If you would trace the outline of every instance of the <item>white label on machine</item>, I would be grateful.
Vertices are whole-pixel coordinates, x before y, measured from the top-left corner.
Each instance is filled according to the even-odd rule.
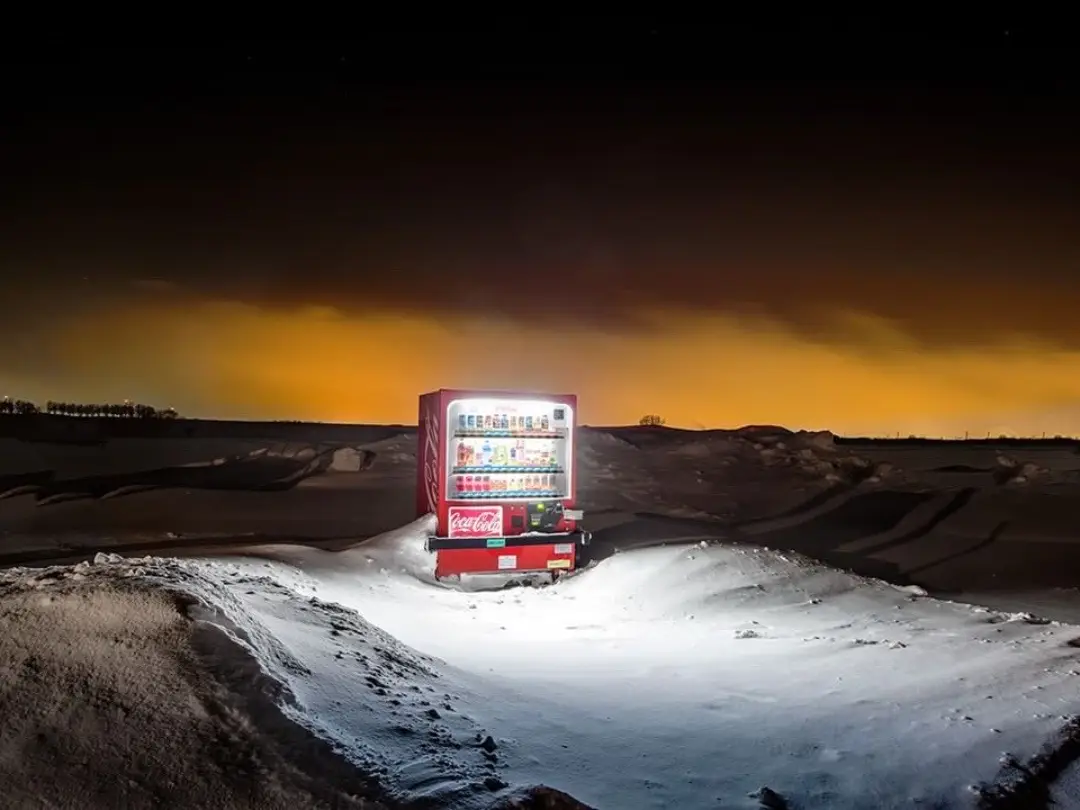
[[[582,520],[584,516],[584,510],[569,509],[565,509],[564,512],[564,517],[569,520]]]
[[[572,553],[573,549],[573,544],[567,543],[554,544],[554,554],[568,554]]]
[[[501,570],[517,569],[517,555],[499,555],[498,560],[498,568]]]

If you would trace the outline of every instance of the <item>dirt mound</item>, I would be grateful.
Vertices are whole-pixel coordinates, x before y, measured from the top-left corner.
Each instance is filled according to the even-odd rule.
[[[879,480],[894,475],[896,471],[892,464],[874,462],[856,455],[841,455],[833,434],[827,431],[788,431],[781,428],[746,428],[731,433],[730,441],[740,443],[743,450],[732,444],[732,455],[744,458],[754,455],[763,466],[788,468],[801,475],[854,484]],[[752,454],[744,452],[748,446]]]
[[[995,482],[999,485],[1023,485],[1028,483],[1033,479],[1044,476],[1050,471],[1031,462],[1023,463],[1013,457],[1003,454],[998,454],[995,459],[995,466],[992,471]]]
[[[373,782],[334,755],[328,746],[288,720],[268,699],[257,706],[258,714],[208,666],[198,651],[200,624],[189,619],[171,596],[139,586],[93,581],[89,567],[83,565],[56,576],[57,569],[0,582],[0,658],[5,664],[0,680],[0,709],[5,721],[0,733],[0,774],[6,807],[55,806],[93,809],[118,807],[295,808],[326,806],[378,809],[381,805],[361,797],[376,794]],[[309,773],[297,762],[304,747],[318,746],[321,773]],[[251,682],[251,695],[259,694],[260,683]],[[277,714],[277,724],[270,728],[270,714]]]

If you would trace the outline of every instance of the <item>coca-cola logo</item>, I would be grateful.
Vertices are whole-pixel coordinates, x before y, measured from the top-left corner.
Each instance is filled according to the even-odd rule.
[[[449,514],[449,529],[448,533],[450,537],[497,537],[503,534],[503,512],[502,507],[451,507]]]
[[[439,462],[438,443],[440,438],[438,409],[430,404],[426,409],[425,416],[425,442],[423,463],[424,467],[424,479],[429,511],[433,513],[438,512],[439,500]]]

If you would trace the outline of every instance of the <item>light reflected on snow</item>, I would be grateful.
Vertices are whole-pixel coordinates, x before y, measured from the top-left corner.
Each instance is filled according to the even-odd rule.
[[[456,715],[506,738],[500,749],[501,774],[513,783],[550,783],[596,806],[708,806],[719,795],[745,795],[763,784],[786,787],[790,794],[836,808],[863,806],[867,795],[938,802],[967,784],[995,779],[1001,749],[1029,756],[1055,731],[1076,687],[1077,672],[1064,640],[1075,632],[926,598],[923,592],[860,578],[790,555],[725,545],[650,548],[616,555],[551,587],[474,592],[434,584],[423,540],[428,525],[421,520],[346,552],[330,553],[306,548],[266,549],[269,559],[224,562],[235,571],[265,577],[305,607],[298,611],[256,595],[241,600],[312,673],[297,680],[330,733],[360,738],[367,726],[344,708],[366,691],[364,675],[331,657],[323,632],[347,610],[359,632],[430,658]],[[410,689],[400,678],[387,686],[389,696]],[[724,768],[716,768],[717,751],[723,750]]]

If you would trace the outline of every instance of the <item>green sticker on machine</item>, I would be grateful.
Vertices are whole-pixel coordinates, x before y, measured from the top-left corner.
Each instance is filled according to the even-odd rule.
[[[506,542],[505,538],[489,538],[486,542],[487,548],[502,548],[506,546]]]

